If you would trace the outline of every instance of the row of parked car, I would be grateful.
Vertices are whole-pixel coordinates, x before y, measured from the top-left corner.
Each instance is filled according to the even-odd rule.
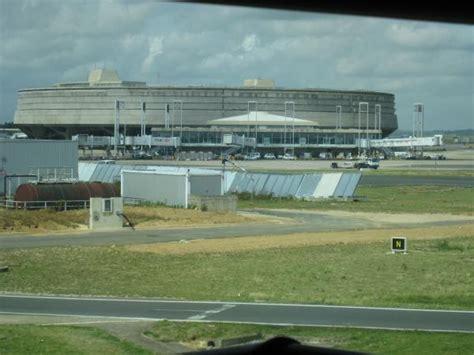
[[[295,156],[289,153],[286,153],[282,155],[276,155],[273,153],[265,153],[263,156],[261,153],[257,152],[253,152],[246,155],[238,154],[234,156],[234,159],[239,160],[257,160],[262,159],[273,160],[277,159],[292,160],[296,160]]]
[[[339,168],[354,169],[369,168],[374,169],[378,169],[380,165],[379,160],[380,159],[373,158],[370,158],[366,159],[362,159],[355,161],[333,162],[331,164],[331,168],[335,169]]]

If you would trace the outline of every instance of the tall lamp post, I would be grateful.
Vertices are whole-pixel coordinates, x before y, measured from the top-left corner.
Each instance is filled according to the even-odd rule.
[[[252,104],[255,105],[255,140],[256,138],[255,145],[255,150],[257,147],[257,120],[258,102],[256,101],[248,101],[248,123],[247,132],[249,138],[250,136],[250,118],[251,106]]]
[[[183,128],[182,123],[182,113],[183,101],[181,100],[174,100],[173,103],[173,118],[175,114],[175,111],[179,111],[179,116],[180,122],[179,120],[180,128],[180,140],[182,140],[182,132]]]
[[[255,185],[255,181],[252,175],[250,175],[246,169],[236,164],[236,163],[225,158],[222,160],[223,170],[223,176],[225,173],[225,164],[228,163],[239,169],[243,172],[249,177],[252,182],[252,192],[251,197],[253,201],[253,199],[255,194],[255,190],[256,186]],[[225,180],[225,175],[224,177],[224,182]]]
[[[286,125],[287,118],[292,118],[292,152],[294,156],[294,134],[295,106],[295,102],[293,101],[285,101],[285,113],[284,134],[284,152],[286,152],[287,144],[286,136],[287,134],[287,123]]]
[[[374,124],[374,130],[378,131],[377,132],[381,131],[381,104],[377,104],[375,105]]]
[[[336,130],[341,129],[342,129],[342,107],[341,105],[337,105],[336,108]]]
[[[368,145],[368,123],[369,117],[368,102],[359,102],[358,122],[358,154],[360,157],[361,147],[361,114],[364,113],[366,114],[367,128],[366,126],[367,136],[367,140],[366,144]]]
[[[115,100],[115,112],[114,133],[114,154],[116,158],[118,155],[118,147],[120,144],[120,110],[125,108],[125,101]]]
[[[143,136],[146,134],[146,125],[145,121],[146,117],[146,102],[142,102],[141,107],[142,114],[141,117],[141,129],[140,133],[142,137]]]

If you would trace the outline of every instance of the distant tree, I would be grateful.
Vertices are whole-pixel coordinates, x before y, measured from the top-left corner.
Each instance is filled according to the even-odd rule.
[[[4,122],[6,123],[1,123],[0,126],[2,128],[14,128],[14,123],[12,122]]]

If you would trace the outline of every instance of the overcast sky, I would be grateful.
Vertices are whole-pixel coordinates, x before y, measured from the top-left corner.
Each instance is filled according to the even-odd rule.
[[[474,128],[474,26],[432,23],[272,10],[148,1],[74,0],[0,0],[0,121],[12,121],[16,103],[16,91],[22,88],[47,86],[62,81],[85,81],[91,68],[104,66],[117,69],[122,80],[146,81],[150,84],[203,84],[240,86],[245,78],[273,78],[278,86],[297,88],[363,89],[394,93],[400,129],[411,129],[413,102],[423,102],[425,106],[425,129],[455,129]]]

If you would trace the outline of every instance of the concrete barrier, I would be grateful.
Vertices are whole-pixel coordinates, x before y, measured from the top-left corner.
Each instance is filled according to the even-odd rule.
[[[253,335],[249,335],[231,338],[230,338],[211,340],[208,341],[208,347],[224,348],[238,345],[247,344],[252,342],[261,341],[263,338],[262,334],[255,334]]]
[[[188,204],[190,206],[194,206],[204,211],[224,212],[235,211],[237,210],[237,196],[233,195],[213,196],[200,196],[192,195],[189,197]]]

